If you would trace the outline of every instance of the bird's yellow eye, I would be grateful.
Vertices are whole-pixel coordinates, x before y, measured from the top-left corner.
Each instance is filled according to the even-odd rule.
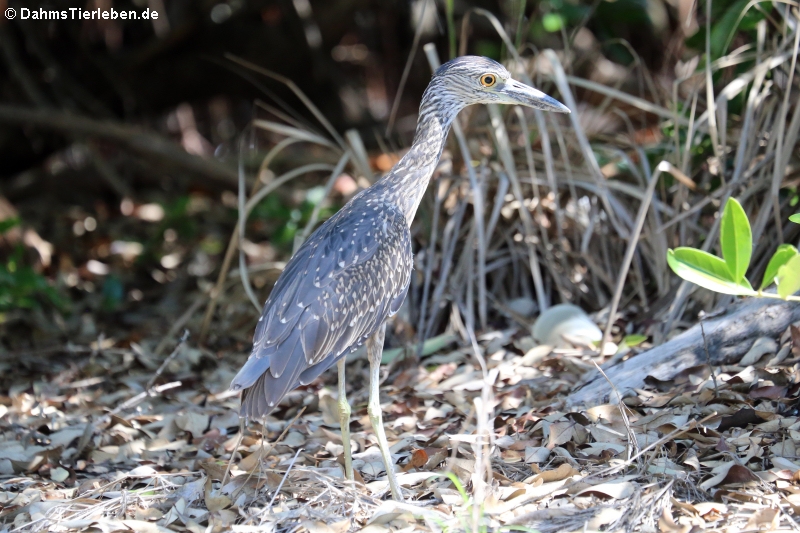
[[[491,87],[496,84],[497,79],[495,75],[491,74],[485,74],[480,77],[480,83],[485,87]]]

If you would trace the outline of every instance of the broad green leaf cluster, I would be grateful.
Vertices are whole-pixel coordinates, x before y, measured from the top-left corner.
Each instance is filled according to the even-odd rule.
[[[721,258],[698,249],[687,247],[681,247],[668,251],[667,260],[670,267],[679,277],[705,288],[724,294],[743,296],[770,297],[800,301],[794,294],[800,289],[800,254],[795,246],[787,244],[779,246],[766,268],[759,290],[755,291],[745,275],[751,261],[753,248],[751,227],[743,208],[737,200],[732,198],[727,201],[722,214],[720,229],[720,242]],[[764,292],[772,283],[777,286],[777,293]],[[790,216],[792,222],[800,223],[800,213]]]

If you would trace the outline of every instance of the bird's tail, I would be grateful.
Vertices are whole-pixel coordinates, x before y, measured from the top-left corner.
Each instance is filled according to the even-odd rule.
[[[296,387],[300,374],[308,367],[302,354],[300,357],[290,357],[283,373],[276,379],[269,368],[261,374],[252,386],[243,389],[241,405],[240,416],[249,419],[260,419],[268,415],[288,392]]]

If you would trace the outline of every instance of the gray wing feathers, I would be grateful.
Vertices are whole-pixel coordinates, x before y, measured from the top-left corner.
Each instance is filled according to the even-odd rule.
[[[257,377],[253,386],[244,389],[242,396],[242,405],[240,416],[250,419],[258,418],[264,416],[273,410],[282,397],[294,387],[304,368],[302,353],[296,353],[294,357],[287,358],[288,362],[286,369],[286,374],[279,378],[275,376],[269,371],[265,371]],[[299,349],[299,342],[295,346],[295,350]]]
[[[317,230],[288,263],[268,298],[256,329],[251,356],[230,385],[234,390],[247,389],[242,398],[242,415],[252,417],[267,415],[288,391],[303,383],[310,382],[339,359],[365,342],[387,317],[395,314],[405,298],[409,285],[412,255],[409,230],[402,212],[391,204],[382,204],[379,208],[357,198]]]
[[[388,314],[391,317],[395,315],[399,310],[407,295],[410,284],[410,275],[409,278],[405,285],[405,286],[401,293],[400,293],[392,299]]]

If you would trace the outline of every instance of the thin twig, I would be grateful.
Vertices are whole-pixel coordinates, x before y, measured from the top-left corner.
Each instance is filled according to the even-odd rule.
[[[291,90],[304,104],[342,149],[346,149],[346,145],[344,140],[333,127],[324,115],[300,88],[291,79],[259,66],[251,62],[229,53],[224,56],[233,62],[273,79],[283,84]]]
[[[628,442],[627,450],[629,459],[630,459],[632,450],[638,450],[638,444],[625,409],[626,409],[622,396],[618,389],[605,372],[597,363],[593,357],[592,361],[596,368],[608,383],[615,394],[617,398],[617,405],[627,432]]]
[[[262,447],[259,452],[259,462],[261,462],[274,448],[277,444],[281,442],[289,430],[298,419],[306,410],[306,406],[303,406],[291,421],[287,424],[278,437],[274,442],[269,444],[269,448],[263,448],[265,437],[262,433],[262,442],[261,440]],[[239,490],[232,495],[232,499],[235,499],[239,491],[244,490],[245,484],[242,484]],[[253,471],[251,470],[248,474],[248,480],[252,477]],[[261,425],[266,430],[265,424]],[[232,455],[231,462],[233,459],[233,453]]]
[[[708,345],[704,329],[704,325],[705,313],[701,311],[699,318],[699,322],[707,364],[710,370],[714,386],[714,397],[717,398],[719,397],[718,391],[718,387],[715,370],[711,362],[711,357],[708,349]]]
[[[660,439],[643,448],[634,456],[618,465],[612,466],[584,477],[582,481],[615,473],[629,466],[639,459],[643,454],[665,443],[675,439],[677,437],[703,424],[709,420],[717,416],[717,412],[715,411],[698,421],[694,420],[689,421],[681,427],[674,430]]]
[[[167,333],[153,351],[154,356],[159,356],[167,346],[172,338],[176,335],[179,330],[184,327],[206,300],[209,296],[206,294],[200,294],[184,313],[175,321],[173,323]]]
[[[228,274],[233,257],[237,249],[239,234],[238,230],[234,230],[231,235],[226,252],[221,265],[214,288],[210,291],[210,299],[205,312],[201,326],[198,343],[202,345],[205,343],[212,319],[219,299],[223,293],[222,289]],[[261,183],[257,180],[256,184]]]
[[[484,208],[482,188],[478,180],[473,166],[469,163],[471,159],[468,145],[463,131],[458,121],[454,121],[452,125],[467,172],[473,194],[473,208],[478,264],[478,308],[481,327],[485,328],[488,322],[486,288],[486,244],[484,222]],[[436,71],[440,64],[435,45],[429,43],[423,47],[432,71]]]
[[[314,207],[305,228],[302,233],[295,241],[295,250],[306,240],[314,229],[318,220],[321,209],[325,200],[328,196],[336,181],[340,176],[351,157],[351,153],[349,150],[344,152],[340,159],[333,170],[327,182],[321,199]]]
[[[182,386],[182,381],[175,381],[160,385],[142,392],[132,397],[119,406],[102,417],[97,423],[100,424],[107,422],[114,416],[137,405],[142,401],[148,397],[155,397],[165,391]]]
[[[424,20],[429,1],[425,0],[423,2],[414,37],[399,84],[392,106],[384,136],[388,138],[394,126],[399,105],[405,86],[419,43],[424,26]]]
[[[217,303],[223,292],[223,287],[239,242],[238,223],[236,228],[232,231],[226,251],[215,285],[210,294],[210,299],[202,323],[199,338],[199,344],[204,345]],[[292,144],[306,139],[287,137],[275,145],[265,156],[260,165],[257,177],[251,189],[251,197],[258,191],[262,184],[269,185],[274,176],[268,169],[272,161],[286,148]],[[256,126],[258,121],[253,121]]]
[[[246,173],[244,156],[248,134],[252,137],[254,130],[250,125],[240,136],[239,142],[238,167],[238,173],[239,175],[237,197],[238,219],[239,267],[240,277],[245,293],[258,312],[262,309],[252,287],[247,270],[247,263],[244,248],[241,244],[245,242],[245,231],[247,215],[245,209],[246,202],[245,181]]]
[[[245,419],[240,417],[239,422],[239,432],[237,440],[234,446],[223,477],[221,483],[220,487],[225,487],[232,467],[235,456],[239,446],[243,440],[245,425]]]
[[[275,500],[293,467],[299,454],[303,451],[303,448],[299,448],[296,453],[288,467],[286,472],[278,486],[274,492],[273,496],[270,501],[266,509],[271,510]]]
[[[183,346],[189,338],[189,330],[185,328],[184,332],[179,341],[171,353],[162,363],[148,382],[145,389],[151,389],[156,381],[167,367],[178,354]]]
[[[609,316],[600,345],[599,354],[603,353],[604,347],[609,338],[615,319],[616,312],[621,298],[631,261],[637,245],[640,236],[655,187],[662,172],[669,172],[672,166],[669,162],[662,161],[657,167],[651,178],[638,212],[633,231],[629,239],[626,251],[621,267],[617,284],[609,310]]]

